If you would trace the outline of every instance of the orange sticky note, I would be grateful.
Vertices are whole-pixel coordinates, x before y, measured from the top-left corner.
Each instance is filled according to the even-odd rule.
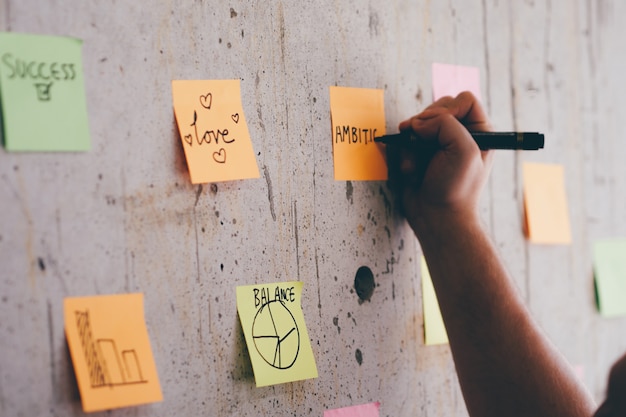
[[[524,183],[523,188],[527,230],[528,236],[531,242],[541,244],[571,244],[571,233],[564,179],[564,171],[562,166],[554,164],[523,163],[523,175]]]
[[[387,180],[387,169],[384,145],[374,142],[374,138],[385,134],[384,90],[376,89],[338,87],[330,86],[330,96],[332,135],[335,180]]]
[[[193,184],[252,178],[259,178],[259,172],[241,101],[240,80],[173,80],[172,87],[174,110],[191,179]]]
[[[91,412],[163,401],[157,372],[144,319],[143,294],[113,295],[68,298],[64,298],[64,313],[65,331],[82,401],[84,412]]]

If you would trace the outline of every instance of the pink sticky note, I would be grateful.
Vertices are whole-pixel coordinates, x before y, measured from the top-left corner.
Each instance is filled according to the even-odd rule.
[[[379,417],[379,412],[380,402],[375,402],[356,406],[353,406],[330,410],[324,411],[324,417]]]
[[[579,380],[584,380],[585,376],[585,369],[583,365],[575,365],[574,367],[574,371]]]
[[[453,65],[438,63],[432,63],[432,70],[433,98],[437,100],[442,97],[447,96],[455,96],[464,91],[471,91],[479,100],[481,99],[480,88],[480,73],[477,67]]]

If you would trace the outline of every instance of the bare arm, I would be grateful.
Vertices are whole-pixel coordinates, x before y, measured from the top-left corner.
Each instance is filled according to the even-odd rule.
[[[406,217],[419,240],[426,259],[440,305],[459,379],[470,416],[573,416],[588,417],[593,414],[594,404],[590,396],[574,375],[569,365],[537,327],[513,285],[510,277],[482,226],[477,209],[479,196],[489,172],[492,153],[480,151],[471,138],[465,126],[473,130],[489,130],[489,123],[480,105],[470,93],[464,93],[455,98],[445,98],[435,103],[419,115],[401,124],[401,130],[412,129],[421,136],[441,147],[426,160],[408,149],[396,149],[396,158],[390,158],[390,168],[395,162],[400,173],[395,176]]]

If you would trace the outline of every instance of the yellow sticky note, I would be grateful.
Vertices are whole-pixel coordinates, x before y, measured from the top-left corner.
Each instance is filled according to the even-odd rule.
[[[439,307],[438,302],[430,274],[424,257],[422,255],[421,260],[421,273],[424,319],[425,345],[447,344],[449,342],[446,330]]]
[[[278,283],[242,286],[236,287],[237,301],[237,308],[251,360],[257,387],[272,385],[318,377],[318,373],[301,307],[302,282],[284,282]]]
[[[524,183],[523,188],[526,220],[528,236],[531,242],[541,244],[571,244],[571,233],[564,179],[564,171],[562,166],[554,164],[524,163],[523,168],[523,175]]]
[[[64,313],[65,331],[82,401],[84,412],[91,412],[163,401],[157,372],[144,319],[143,294],[113,295],[68,298],[64,298]]]
[[[382,89],[374,89],[339,87],[330,86],[330,96],[332,135],[335,180],[387,180],[387,169],[384,145],[374,142],[374,138],[385,134],[384,94]]]
[[[259,178],[259,172],[241,101],[240,80],[173,80],[172,87],[174,110],[191,179],[193,184],[252,178]]]

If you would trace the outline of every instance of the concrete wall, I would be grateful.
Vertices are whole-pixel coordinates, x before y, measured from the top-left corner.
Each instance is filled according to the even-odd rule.
[[[381,400],[381,416],[466,416],[448,346],[424,346],[418,244],[405,222],[395,213],[390,192],[383,182],[340,182],[333,179],[328,86],[384,88],[388,132],[431,102],[431,62],[479,66],[484,101],[496,128],[544,131],[548,146],[538,153],[499,152],[482,206],[485,222],[537,320],[572,363],[584,367],[584,382],[601,399],[609,366],[626,348],[626,320],[600,318],[595,308],[590,253],[594,238],[626,235],[626,145],[622,123],[626,118],[624,41],[626,4],[617,0],[499,1],[358,0],[346,1],[88,1],[0,0],[0,30],[74,36],[82,39],[92,151],[74,154],[0,153],[0,416],[69,416],[82,414],[63,330],[62,300],[66,296],[144,292],[147,324],[164,394],[164,402],[105,413],[117,416],[321,416],[325,409]],[[170,82],[174,79],[241,79],[243,104],[262,178],[197,186],[190,183],[173,113]],[[235,285],[301,279],[305,284],[302,304],[320,376],[312,380],[256,389],[235,305]],[[521,164],[524,160],[564,164],[573,236],[571,246],[538,246],[524,239]],[[353,287],[356,270],[364,264],[374,271],[376,287],[370,301],[361,303]]]

